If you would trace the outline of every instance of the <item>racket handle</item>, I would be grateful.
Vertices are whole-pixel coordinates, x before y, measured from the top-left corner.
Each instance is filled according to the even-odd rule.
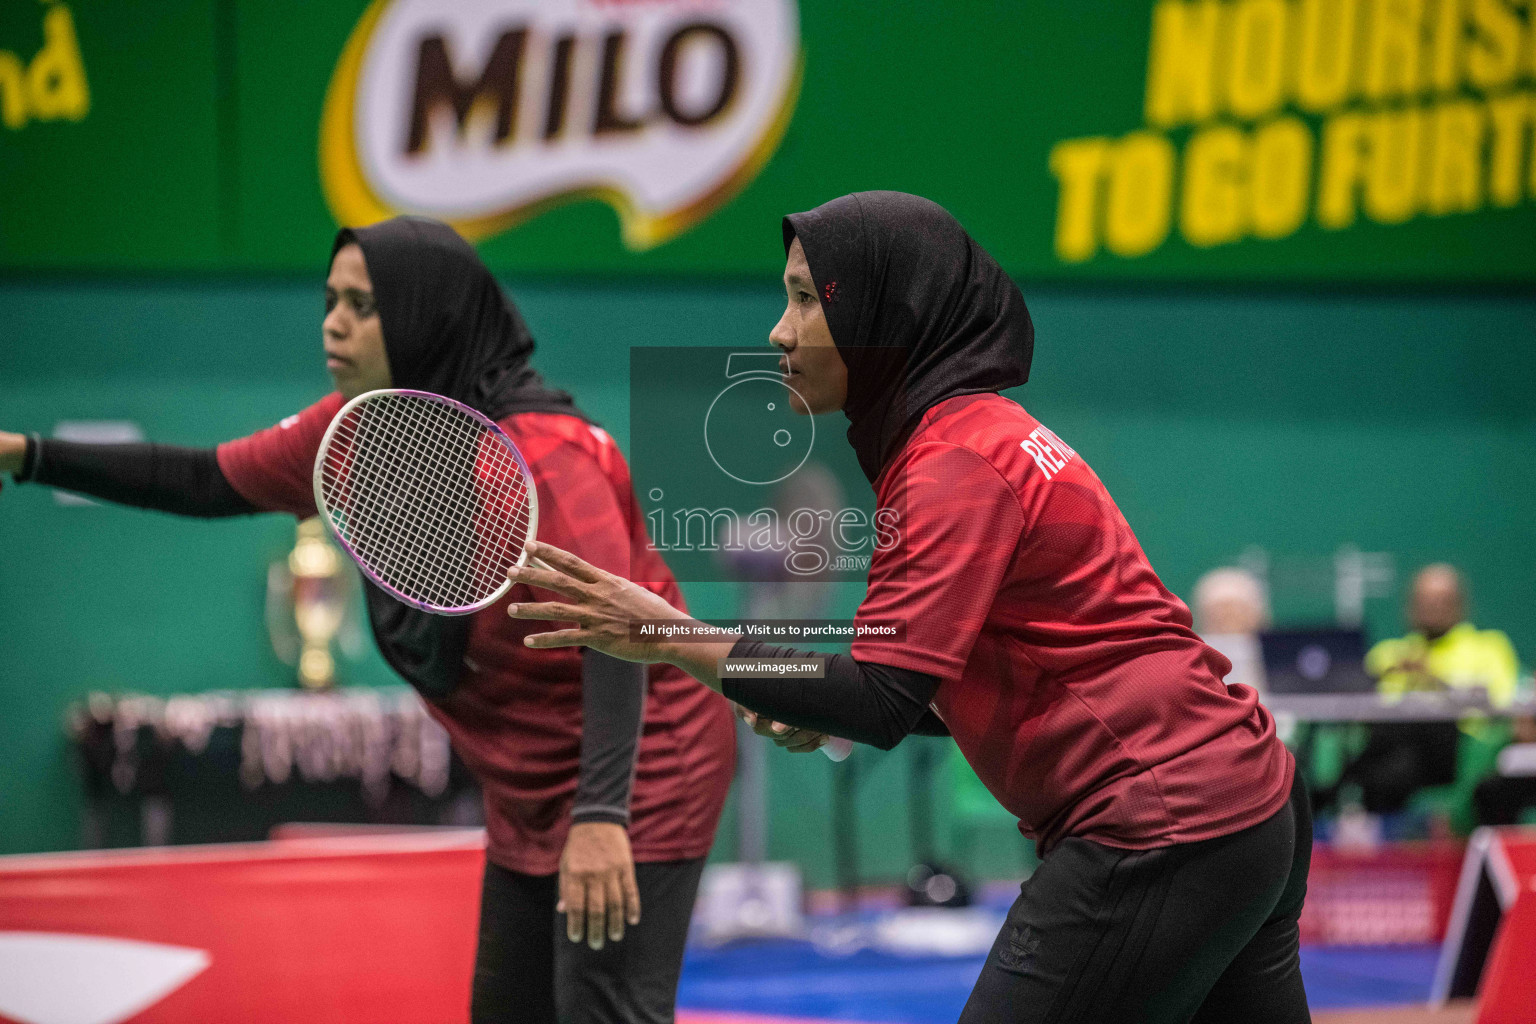
[[[827,758],[836,763],[844,761],[850,754],[853,748],[853,742],[847,739],[834,737],[826,744],[820,748]]]

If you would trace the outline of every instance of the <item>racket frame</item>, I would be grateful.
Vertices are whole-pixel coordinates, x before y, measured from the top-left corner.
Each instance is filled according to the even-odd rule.
[[[328,529],[362,572],[379,587],[401,602],[428,613],[449,616],[469,615],[493,605],[511,589],[512,581],[505,578],[494,593],[468,606],[444,608],[421,601],[403,593],[379,577],[364,561],[353,546],[336,527],[328,503],[324,500],[323,477],[325,456],[338,429],[352,410],[371,399],[393,395],[421,398],[453,407],[474,419],[505,447],[515,461],[527,484],[528,525],[523,546],[514,565],[521,566],[528,562],[528,545],[536,539],[539,505],[535,481],[521,452],[498,424],[479,411],[461,402],[436,393],[412,389],[385,388],[363,393],[346,402],[332,419],[320,441],[312,476],[312,482],[316,507]]]

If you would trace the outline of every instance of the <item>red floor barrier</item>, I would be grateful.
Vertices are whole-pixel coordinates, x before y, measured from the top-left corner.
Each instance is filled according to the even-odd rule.
[[[1536,877],[1531,877],[1519,894],[1512,908],[1506,912],[1484,973],[1477,1024],[1529,1024],[1536,1019],[1536,942]]]
[[[84,1024],[334,1024],[363,1021],[431,1024],[466,1019],[483,859],[483,833],[459,830],[405,835],[293,839],[256,844],[0,857],[0,1019],[30,1024],[66,1019]]]
[[[1319,843],[1313,847],[1306,898],[1299,924],[1303,944],[1346,945],[1422,944],[1442,941],[1445,936],[1466,848],[1464,843],[1453,841],[1417,841],[1387,844],[1371,851],[1338,850]]]
[[[1484,828],[1476,830],[1469,843],[1432,992],[1432,1003],[1442,1004],[1448,999],[1481,995],[1478,1024],[1529,1024],[1536,1019],[1536,938],[1536,828]]]

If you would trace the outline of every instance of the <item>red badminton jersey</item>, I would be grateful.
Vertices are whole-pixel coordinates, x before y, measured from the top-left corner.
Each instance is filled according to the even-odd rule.
[[[934,674],[942,680],[933,705],[980,778],[1044,849],[1071,835],[1116,847],[1138,849],[1223,836],[1261,822],[1288,799],[1294,764],[1253,688],[1223,684],[1231,663],[1197,638],[1186,606],[1163,586],[1101,481],[1076,453],[1011,400],[992,394],[953,398],[932,408],[876,484],[880,506],[898,514],[898,540],[875,555],[859,620],[905,620],[907,632],[900,642],[856,642],[854,658]]]
[[[448,732],[456,750],[478,778],[484,791],[489,839],[488,857],[499,865],[528,875],[557,872],[578,779],[582,714],[580,649],[527,649],[523,637],[550,629],[549,624],[508,618],[506,604],[536,600],[529,588],[518,584],[499,602],[473,615],[463,682],[445,703],[426,706]],[[727,702],[673,666],[651,665],[631,803],[629,833],[636,861],[649,862],[702,857],[708,853],[734,769],[734,724]],[[518,412],[500,422],[526,459],[540,497],[538,537],[607,570],[638,580],[681,609],[682,594],[658,553],[651,549],[625,461],[609,435],[574,416]],[[218,447],[218,461],[231,486],[258,508],[306,517],[316,514],[311,480],[320,438],[344,400],[334,393],[276,426]]]

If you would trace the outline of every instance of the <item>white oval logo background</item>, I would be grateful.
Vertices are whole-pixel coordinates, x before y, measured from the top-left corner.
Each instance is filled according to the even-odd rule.
[[[333,212],[342,223],[357,224],[404,212],[443,218],[474,239],[504,230],[566,198],[599,197],[619,210],[625,243],[636,250],[655,246],[698,222],[746,185],[778,145],[798,93],[800,62],[797,11],[793,0],[467,0],[448,6],[434,0],[378,0],[361,19],[338,64],[327,98],[321,145],[322,177]]]

